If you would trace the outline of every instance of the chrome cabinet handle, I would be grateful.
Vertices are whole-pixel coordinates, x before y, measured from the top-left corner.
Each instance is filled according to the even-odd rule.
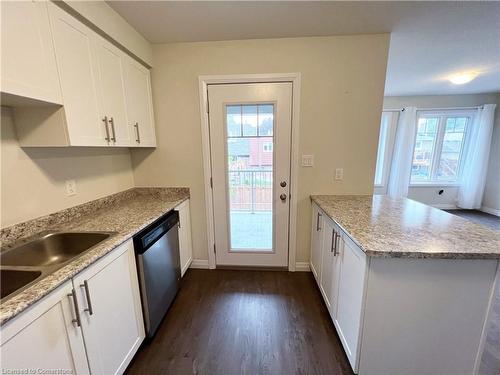
[[[331,248],[330,252],[333,252],[335,257],[336,253],[336,233],[334,229],[332,231],[332,235]]]
[[[340,255],[339,242],[339,241],[341,238],[340,234],[336,233],[336,242],[335,246],[336,250],[336,255]]]
[[[334,256],[337,256],[338,255],[338,251],[337,240],[339,236],[334,229],[334,240],[333,238],[334,244]]]
[[[110,117],[109,121],[111,125],[112,135],[111,141],[116,142],[116,137],[115,132],[114,121],[113,117]]]
[[[134,127],[136,130],[137,137],[136,140],[137,143],[140,143],[140,136],[139,125],[137,121],[134,125]]]
[[[319,211],[317,214],[317,217],[316,230],[319,231],[323,228],[320,227],[320,217],[322,217],[322,215]]]
[[[72,289],[72,293],[66,295],[74,300],[73,301],[75,312],[76,318],[74,319],[72,319],[72,323],[76,323],[79,328],[81,325],[81,321],[79,311],[78,303],[75,289]]]
[[[85,293],[88,307],[85,309],[83,310],[89,313],[89,315],[93,315],[93,311],[91,299],[90,292],[87,280],[86,281],[85,279],[83,284],[80,284],[80,287],[85,289]]]
[[[104,118],[102,120],[104,123],[106,134],[105,140],[108,142],[110,142],[110,136],[108,126],[108,120],[107,116],[104,116]]]

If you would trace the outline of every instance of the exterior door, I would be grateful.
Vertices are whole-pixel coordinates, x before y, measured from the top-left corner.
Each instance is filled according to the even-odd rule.
[[[276,83],[226,84],[208,86],[213,202],[216,261],[217,265],[286,267],[288,263],[290,160],[292,97],[292,82]]]

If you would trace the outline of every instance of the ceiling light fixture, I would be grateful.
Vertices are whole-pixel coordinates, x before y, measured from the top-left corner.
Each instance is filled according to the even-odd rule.
[[[475,72],[464,72],[455,74],[449,76],[448,80],[454,84],[458,85],[467,83],[471,81],[477,77],[479,73]]]

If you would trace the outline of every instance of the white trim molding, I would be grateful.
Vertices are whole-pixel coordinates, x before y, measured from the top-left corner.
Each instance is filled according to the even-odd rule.
[[[297,212],[299,149],[299,131],[301,79],[301,73],[272,73],[270,74],[249,74],[227,75],[207,75],[199,76],[200,115],[201,121],[203,162],[205,190],[205,211],[207,223],[207,238],[208,268],[212,269],[216,269],[216,259],[214,249],[215,238],[214,233],[213,201],[212,192],[210,185],[211,173],[210,148],[209,121],[207,109],[208,97],[207,89],[209,84],[222,84],[288,82],[292,82],[292,124],[290,194],[289,240],[288,265],[288,271],[296,271],[296,254]],[[197,260],[193,260],[192,268],[195,263]]]
[[[311,272],[310,266],[308,262],[296,262],[295,265],[295,271],[300,272]]]
[[[486,213],[488,213],[493,215],[498,216],[500,217],[500,209],[490,208],[491,207],[482,206],[480,210]]]
[[[204,259],[193,259],[191,263],[189,268],[198,269],[209,269],[209,261]]]

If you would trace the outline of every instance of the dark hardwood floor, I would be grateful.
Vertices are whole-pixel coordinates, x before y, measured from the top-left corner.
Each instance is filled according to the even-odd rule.
[[[489,227],[493,229],[500,230],[500,217],[490,214],[478,210],[460,209],[455,209],[451,210],[444,210],[447,212],[464,218],[469,220]]]
[[[348,361],[311,273],[296,272],[229,270],[189,270],[183,279],[182,288],[153,340],[143,345],[127,370],[127,374],[203,374],[226,375],[253,374],[352,374]]]

